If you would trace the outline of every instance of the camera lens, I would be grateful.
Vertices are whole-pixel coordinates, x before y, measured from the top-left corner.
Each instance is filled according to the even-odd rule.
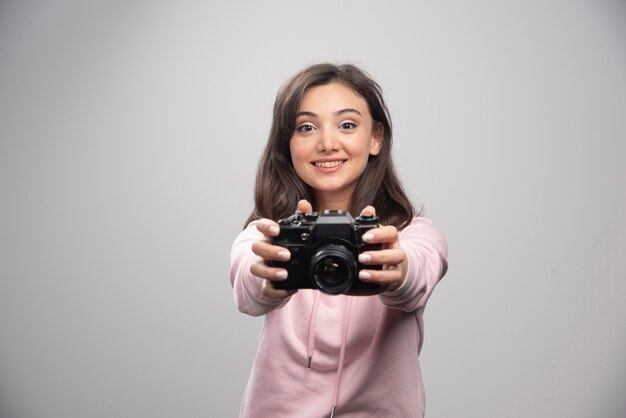
[[[356,261],[353,254],[343,246],[335,244],[329,244],[320,248],[311,259],[311,275],[314,283],[320,290],[330,294],[339,294],[344,292],[350,288],[356,275]]]

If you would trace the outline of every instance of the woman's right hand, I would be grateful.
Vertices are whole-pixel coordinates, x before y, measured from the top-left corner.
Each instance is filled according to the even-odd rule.
[[[263,259],[263,261],[252,265],[250,269],[251,273],[256,276],[264,279],[262,287],[262,295],[272,298],[285,298],[293,294],[296,290],[276,289],[272,284],[273,282],[286,280],[288,274],[285,268],[272,267],[268,264],[272,261],[288,261],[291,255],[289,251],[283,247],[272,245],[269,239],[278,235],[280,231],[278,223],[269,219],[261,219],[256,225],[259,232],[264,235],[264,239],[253,243],[252,250],[255,254]],[[306,213],[312,212],[312,207],[310,203],[304,199],[298,202],[297,210]]]

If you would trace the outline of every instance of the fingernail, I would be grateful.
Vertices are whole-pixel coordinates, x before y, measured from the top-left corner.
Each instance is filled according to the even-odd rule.
[[[367,280],[371,279],[371,275],[369,272],[362,270],[359,273],[359,279],[367,281]]]
[[[367,262],[371,261],[371,256],[368,254],[360,254],[358,257],[359,262],[363,263],[367,263]]]
[[[275,226],[270,226],[269,231],[272,234],[277,235],[280,231],[279,227]]]
[[[283,279],[283,280],[287,278],[288,276],[288,275],[287,271],[283,270],[279,270],[279,271],[275,273],[275,277],[279,279]]]
[[[278,254],[278,258],[281,260],[285,261],[289,260],[290,256],[290,252],[288,251],[280,251]]]
[[[367,233],[363,235],[362,238],[365,241],[369,241],[373,239],[374,237],[374,235],[370,233]]]

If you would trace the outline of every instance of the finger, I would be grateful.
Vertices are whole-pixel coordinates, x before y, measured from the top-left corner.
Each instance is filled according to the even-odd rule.
[[[368,270],[364,269],[359,272],[359,279],[365,282],[384,284],[393,286],[395,284],[401,282],[402,278],[402,271],[395,266],[390,266],[386,269],[382,270]]]
[[[393,265],[402,263],[406,259],[406,255],[402,249],[398,248],[394,248],[390,249],[386,249],[375,251],[370,251],[361,253],[358,258],[359,262],[366,265],[379,265],[386,264]]]
[[[270,298],[279,299],[285,298],[297,292],[297,289],[285,290],[287,289],[275,289],[272,285],[270,281],[264,280],[261,291],[262,295]]]
[[[252,251],[257,255],[266,261],[285,261],[289,260],[291,254],[288,250],[282,247],[272,245],[268,242],[262,241],[257,241],[252,244]]]
[[[264,235],[269,237],[273,237],[279,235],[280,229],[277,223],[269,219],[261,219],[256,225],[258,231]]]
[[[376,216],[376,211],[374,207],[370,205],[368,205],[361,211],[361,215],[369,215]]]
[[[397,228],[391,225],[387,225],[372,229],[366,232],[362,237],[363,241],[370,244],[379,243],[390,243],[397,242],[399,237]]]
[[[261,278],[272,281],[283,281],[287,279],[288,275],[287,271],[285,269],[281,268],[272,267],[260,262],[259,263],[255,263],[250,266],[250,272],[254,275]]]
[[[303,199],[298,202],[297,207],[297,211],[305,213],[309,213],[313,212],[313,209],[311,203],[304,199]]]

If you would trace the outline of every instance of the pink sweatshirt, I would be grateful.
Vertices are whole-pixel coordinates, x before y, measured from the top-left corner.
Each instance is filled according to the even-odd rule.
[[[240,417],[260,418],[289,417],[307,418],[336,417],[424,417],[424,395],[418,357],[423,341],[423,312],[427,301],[436,284],[447,270],[447,245],[443,236],[428,219],[417,217],[400,233],[400,243],[408,258],[408,273],[404,284],[398,289],[375,296],[329,295],[316,290],[304,289],[285,299],[271,299],[261,295],[262,280],[250,273],[250,265],[262,260],[251,251],[252,243],[264,238],[253,222],[237,237],[232,247],[230,277],[238,310],[253,316],[265,315],[258,350],[241,406]]]

